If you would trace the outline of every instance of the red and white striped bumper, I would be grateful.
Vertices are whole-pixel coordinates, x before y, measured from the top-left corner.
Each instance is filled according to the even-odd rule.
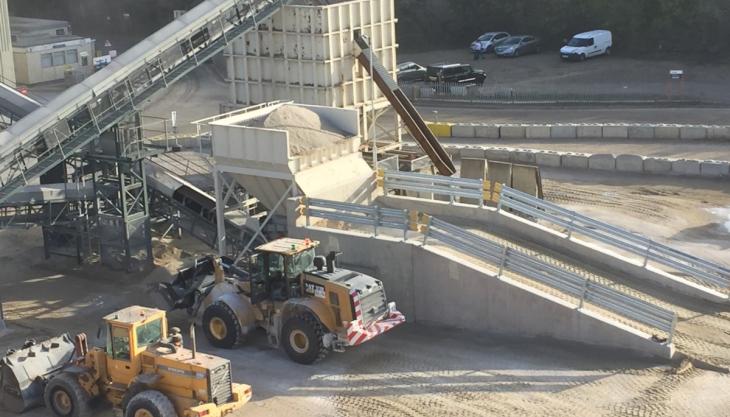
[[[372,323],[369,326],[365,327],[360,319],[355,320],[349,323],[347,330],[347,344],[350,346],[356,346],[374,338],[379,335],[384,333],[405,322],[406,320],[405,316],[395,308],[395,303],[390,303],[387,315],[382,319]]]

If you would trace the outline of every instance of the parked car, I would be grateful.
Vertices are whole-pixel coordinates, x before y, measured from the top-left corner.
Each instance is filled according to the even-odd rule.
[[[480,36],[476,40],[472,42],[470,47],[475,59],[478,59],[489,53],[494,52],[495,47],[500,44],[509,37],[509,34],[505,32],[487,32]]]
[[[564,46],[560,49],[561,58],[565,60],[576,60],[583,61],[588,58],[603,55],[610,55],[612,47],[612,33],[607,30],[595,30],[589,32],[581,33],[576,35]]]
[[[412,82],[417,81],[422,81],[426,80],[427,76],[426,68],[416,63],[412,62],[405,62],[397,65],[397,77],[398,81]]]
[[[511,36],[495,48],[496,55],[502,57],[516,57],[533,53],[540,53],[540,40],[533,36],[522,35],[520,36]]]
[[[428,66],[427,69],[428,80],[434,82],[449,82],[465,84],[476,84],[481,85],[486,79],[485,71],[473,69],[471,65],[465,64],[438,64]]]

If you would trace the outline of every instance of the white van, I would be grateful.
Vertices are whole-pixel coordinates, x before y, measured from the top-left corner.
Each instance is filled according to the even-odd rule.
[[[588,58],[603,55],[610,55],[612,47],[612,33],[607,30],[597,30],[593,31],[577,34],[564,46],[560,49],[561,58],[567,60],[578,60],[583,61]]]

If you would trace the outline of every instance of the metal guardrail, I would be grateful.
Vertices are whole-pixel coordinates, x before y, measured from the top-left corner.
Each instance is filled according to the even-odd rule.
[[[306,210],[306,224],[308,228],[311,224],[311,217],[329,220],[340,221],[352,224],[372,227],[374,236],[377,236],[380,228],[384,228],[395,229],[403,232],[403,239],[405,240],[410,227],[409,215],[407,210],[401,210],[385,208],[377,206],[368,206],[317,199],[305,198]]]
[[[427,193],[449,197],[450,203],[454,203],[457,198],[466,198],[477,200],[480,207],[484,207],[484,189],[485,185],[483,180],[451,177],[425,174],[396,172],[392,171],[384,171],[383,186],[386,193],[396,190]]]
[[[726,290],[730,290],[730,269],[672,248],[640,235],[632,233],[624,229],[596,220],[510,188],[503,187],[497,210],[510,209],[515,212],[565,228],[567,237],[571,237],[574,232],[594,239],[618,249],[640,256],[643,260],[643,267],[647,267],[650,261],[690,276],[706,286]]]
[[[424,246],[430,238],[446,244],[452,248],[499,267],[500,277],[506,271],[515,273],[565,293],[579,300],[578,308],[585,308],[587,303],[619,315],[628,319],[651,327],[667,334],[667,343],[671,343],[676,325],[677,317],[676,313],[600,284],[567,270],[548,264],[526,254],[496,243],[443,221],[429,217],[428,227],[424,234]]]
[[[421,232],[423,236],[422,244],[426,246],[430,240],[438,241],[455,250],[498,267],[500,277],[506,270],[560,291],[578,300],[578,308],[585,308],[588,304],[658,330],[667,335],[667,343],[671,343],[676,325],[676,313],[595,282],[568,270],[544,262],[531,256],[475,234],[460,227],[427,215],[427,223],[412,228]],[[309,228],[312,223],[311,218],[325,219],[372,227],[374,235],[378,235],[378,228],[384,227],[403,231],[403,239],[407,240],[407,232],[412,229],[411,219],[408,210],[398,210],[316,199],[304,198],[306,223]]]

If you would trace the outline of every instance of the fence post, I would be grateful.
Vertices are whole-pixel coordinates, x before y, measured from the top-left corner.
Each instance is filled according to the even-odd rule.
[[[503,248],[501,261],[500,262],[499,269],[497,277],[498,277],[502,276],[505,264],[506,264],[509,248],[505,245]]]
[[[373,220],[374,232],[374,236],[378,236],[378,225],[380,216],[379,215],[379,208],[377,205],[373,206]]]
[[[306,206],[306,226],[309,227],[310,227],[310,200],[309,198],[305,196],[304,198]]]
[[[643,267],[646,268],[648,264],[651,251],[653,248],[654,242],[652,241],[650,241],[649,246],[648,244],[647,248],[643,264]]]

